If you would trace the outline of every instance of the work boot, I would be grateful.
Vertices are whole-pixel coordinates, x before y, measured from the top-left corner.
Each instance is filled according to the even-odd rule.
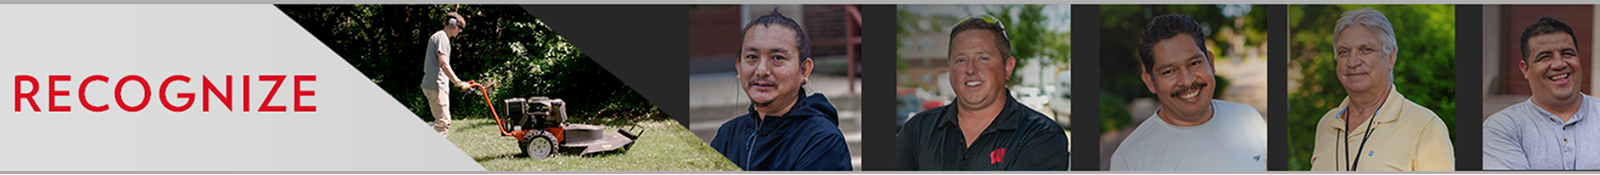
[[[435,122],[430,122],[429,125],[437,132],[442,136],[447,136],[449,131],[448,126],[448,124],[439,122],[440,121],[433,121]]]

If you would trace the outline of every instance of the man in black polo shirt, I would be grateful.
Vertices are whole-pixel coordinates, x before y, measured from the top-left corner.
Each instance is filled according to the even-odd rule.
[[[955,88],[956,98],[952,104],[920,112],[906,123],[897,137],[898,169],[907,170],[1067,170],[1069,163],[1068,140],[1063,129],[1052,120],[1040,113],[1028,108],[1010,96],[1005,84],[1010,77],[1016,61],[1010,54],[1010,44],[1002,24],[993,16],[985,16],[963,18],[952,30],[949,52],[950,83]]]

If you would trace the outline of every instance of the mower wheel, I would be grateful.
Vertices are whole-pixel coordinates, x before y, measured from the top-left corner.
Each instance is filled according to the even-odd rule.
[[[554,156],[557,152],[557,146],[549,133],[540,132],[536,134],[532,133],[527,134],[528,139],[524,139],[526,143],[520,144],[524,154],[531,158],[540,159]]]

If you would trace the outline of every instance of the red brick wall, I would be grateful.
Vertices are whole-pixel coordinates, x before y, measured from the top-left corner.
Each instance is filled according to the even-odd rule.
[[[1523,31],[1530,25],[1542,17],[1548,16],[1558,19],[1572,27],[1577,37],[1577,45],[1584,70],[1578,74],[1583,76],[1581,91],[1586,94],[1593,94],[1590,90],[1594,82],[1589,79],[1595,66],[1591,66],[1594,58],[1589,50],[1592,46],[1594,21],[1593,17],[1594,7],[1587,5],[1503,5],[1504,32],[1502,40],[1504,47],[1503,63],[1504,85],[1507,94],[1531,95],[1531,90],[1528,81],[1521,72],[1519,63],[1522,59],[1520,39]]]
[[[689,12],[690,22],[689,34],[690,38],[690,61],[696,61],[727,60],[730,68],[737,55],[737,47],[739,46],[740,14],[739,6],[704,6],[696,7]]]
[[[837,40],[846,38],[846,31],[847,13],[842,6],[830,5],[825,6],[804,6],[806,32],[811,38],[813,42],[812,51],[813,57],[819,57],[845,54],[847,45],[834,43],[818,42],[819,41]]]

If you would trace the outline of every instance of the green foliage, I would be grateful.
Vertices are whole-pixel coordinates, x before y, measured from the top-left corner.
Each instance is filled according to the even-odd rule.
[[[1026,65],[1028,60],[1039,58],[1047,58],[1056,63],[1069,63],[1071,47],[1070,32],[1056,32],[1048,23],[1052,21],[1065,21],[1070,17],[1065,14],[1045,14],[1044,10],[1049,5],[1035,4],[1023,5],[986,5],[983,9],[985,14],[996,17],[1003,24],[1011,44],[1012,56],[1017,59],[1015,67],[1022,67]],[[897,10],[898,17],[896,21],[899,28],[897,35],[897,49],[906,47],[906,43],[902,43],[905,38],[913,33],[938,32],[945,34],[960,20],[958,16],[940,15],[923,16],[906,10],[902,7]],[[903,60],[897,58],[897,70],[904,69],[906,65]],[[1010,85],[1016,85],[1021,83],[1022,79],[1012,79],[1006,83]],[[1020,77],[1017,73],[1013,71],[1013,77]]]
[[[1246,47],[1254,47],[1265,42],[1266,36],[1265,7],[1258,5],[1249,5],[1250,12],[1233,18],[1223,13],[1222,6],[1216,5],[1102,5],[1101,9],[1102,21],[1101,28],[1102,38],[1099,42],[1102,52],[1101,66],[1102,70],[1101,88],[1103,94],[1101,98],[1120,98],[1123,103],[1140,98],[1153,98],[1155,94],[1151,93],[1141,79],[1137,51],[1139,36],[1152,17],[1167,14],[1181,14],[1189,16],[1205,28],[1205,38],[1208,42],[1207,46],[1218,61],[1230,57],[1238,57],[1243,55],[1230,55],[1226,52],[1232,45],[1219,43],[1227,43],[1229,38],[1224,36],[1225,33],[1244,36]],[[1101,118],[1102,130],[1114,130],[1126,125],[1118,125],[1121,116],[1110,116],[1107,114],[1119,114],[1126,113],[1126,106],[1119,109],[1105,108],[1106,104],[1102,99]],[[1216,84],[1214,96],[1221,96],[1232,82],[1227,79],[1216,75]]]
[[[1061,32],[1052,32],[1045,23],[1052,17],[1042,13],[1046,5],[1038,4],[1027,4],[1023,5],[997,5],[985,9],[987,14],[998,17],[1004,26],[1012,47],[1012,56],[1017,58],[1015,67],[1024,67],[1028,60],[1049,57],[1055,61],[1065,63],[1059,60],[1067,60],[1070,52],[1070,41],[1063,37],[1059,37]],[[1019,78],[1008,80],[1007,85],[1017,85],[1023,81]],[[1013,77],[1021,77],[1017,72],[1012,72]]]
[[[1298,69],[1301,76],[1297,90],[1290,94],[1289,139],[1289,170],[1308,170],[1314,145],[1316,124],[1324,114],[1336,107],[1348,96],[1336,76],[1336,63],[1333,57],[1332,37],[1335,22],[1343,12],[1368,7],[1384,13],[1393,26],[1399,48],[1394,73],[1394,83],[1398,91],[1410,100],[1434,111],[1454,132],[1455,90],[1454,60],[1455,54],[1455,8],[1450,5],[1300,5],[1289,7],[1291,27],[1291,71]]]
[[[583,118],[597,116],[629,116],[666,117],[650,103],[544,24],[519,7],[507,5],[281,5],[280,9],[322,41],[357,69],[407,107],[417,116],[426,120],[432,119],[426,100],[420,89],[423,63],[426,53],[428,37],[444,28],[445,13],[456,12],[464,16],[468,24],[458,36],[452,38],[451,64],[460,79],[494,85],[487,89],[493,102],[512,97],[545,96],[567,100],[570,117]],[[452,88],[440,88],[451,91],[451,112],[459,118],[492,116],[478,92],[463,93]]]
[[[1119,97],[1117,95],[1101,90],[1099,104],[1101,132],[1104,133],[1104,132],[1116,130],[1133,122],[1131,118],[1132,114],[1129,110],[1127,98]]]
[[[1232,80],[1217,75],[1213,75],[1214,77],[1215,85],[1213,95],[1215,97],[1221,97],[1225,95],[1226,91],[1232,84]]]
[[[915,16],[915,15],[903,9],[896,9],[897,16],[904,16],[908,18],[897,18],[897,29],[895,41],[896,41],[896,49],[905,48],[906,43],[902,42],[910,35],[910,30],[905,26],[908,22],[909,17]],[[905,70],[908,66],[900,54],[896,54],[895,58],[896,64],[896,70],[897,72]]]

